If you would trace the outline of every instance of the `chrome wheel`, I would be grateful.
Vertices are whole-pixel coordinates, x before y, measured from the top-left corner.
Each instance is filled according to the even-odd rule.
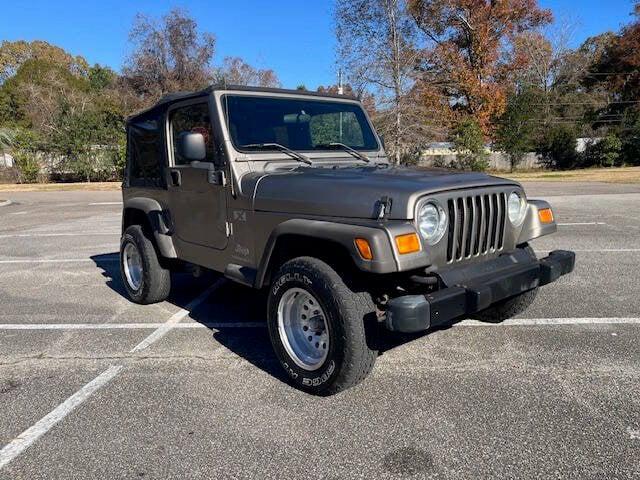
[[[291,288],[284,293],[279,302],[277,314],[278,328],[280,339],[286,351],[296,364],[301,368],[309,371],[319,369],[327,357],[329,349],[329,335],[325,313],[316,298],[304,289],[298,288]]]
[[[135,244],[129,242],[125,246],[122,258],[126,280],[129,286],[132,290],[137,291],[140,289],[142,282],[143,269],[141,256],[138,249]]]

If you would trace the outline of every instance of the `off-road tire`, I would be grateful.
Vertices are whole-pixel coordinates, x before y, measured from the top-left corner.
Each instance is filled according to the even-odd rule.
[[[376,326],[375,306],[369,294],[365,292],[356,292],[351,289],[332,267],[320,260],[310,257],[297,257],[283,264],[275,276],[269,290],[268,307],[268,327],[271,341],[278,359],[292,382],[296,387],[315,395],[331,395],[345,390],[361,382],[371,372],[378,354],[375,338]],[[326,358],[319,368],[311,371],[300,368],[288,353],[282,343],[278,329],[278,306],[281,298],[290,288],[299,288],[305,290],[318,300],[325,314],[329,336],[329,350]]]
[[[133,302],[140,304],[151,304],[164,301],[169,296],[171,285],[171,278],[169,270],[161,266],[156,250],[151,239],[149,238],[140,225],[132,225],[127,228],[124,233],[121,240],[120,257],[120,264],[121,278],[129,296]],[[136,290],[130,286],[125,274],[124,257],[125,247],[127,243],[132,243],[136,246],[141,257],[142,265],[142,279],[140,287]]]
[[[484,310],[475,314],[475,318],[486,323],[499,323],[511,318],[525,311],[534,301],[537,296],[539,288],[537,287],[533,289],[518,295],[498,302]],[[522,247],[534,258],[536,258],[534,251],[529,245]]]

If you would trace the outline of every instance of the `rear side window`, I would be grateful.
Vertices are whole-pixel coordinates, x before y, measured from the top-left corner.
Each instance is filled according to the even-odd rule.
[[[208,104],[206,103],[199,103],[177,108],[170,112],[170,119],[173,150],[173,159],[176,166],[189,164],[190,160],[182,157],[179,147],[181,135],[191,133],[199,133],[203,135],[205,141],[206,151],[206,157],[204,161],[209,162],[214,162],[215,153],[212,135],[212,128]]]
[[[161,126],[161,116],[157,114],[148,114],[137,118],[129,123],[129,179],[130,184],[138,186],[162,186],[162,172],[165,161],[163,151],[163,144]]]

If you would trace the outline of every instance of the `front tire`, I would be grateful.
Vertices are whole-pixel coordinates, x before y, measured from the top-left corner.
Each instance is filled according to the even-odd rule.
[[[123,283],[131,300],[139,304],[148,304],[157,303],[165,300],[170,292],[171,283],[169,270],[161,266],[156,250],[151,240],[145,233],[142,227],[138,225],[132,225],[126,229],[121,241],[120,258],[120,269]]]
[[[361,382],[372,370],[378,353],[371,338],[375,329],[375,305],[367,292],[354,292],[329,265],[315,258],[307,257],[298,257],[283,264],[271,284],[268,302],[268,324],[270,337],[277,357],[293,383],[299,388],[315,395],[331,395],[347,389]]]

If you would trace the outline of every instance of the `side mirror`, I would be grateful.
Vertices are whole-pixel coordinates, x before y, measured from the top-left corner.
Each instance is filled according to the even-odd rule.
[[[206,157],[206,147],[204,137],[201,133],[191,133],[183,132],[179,138],[179,150],[182,157],[190,161],[203,161]]]

